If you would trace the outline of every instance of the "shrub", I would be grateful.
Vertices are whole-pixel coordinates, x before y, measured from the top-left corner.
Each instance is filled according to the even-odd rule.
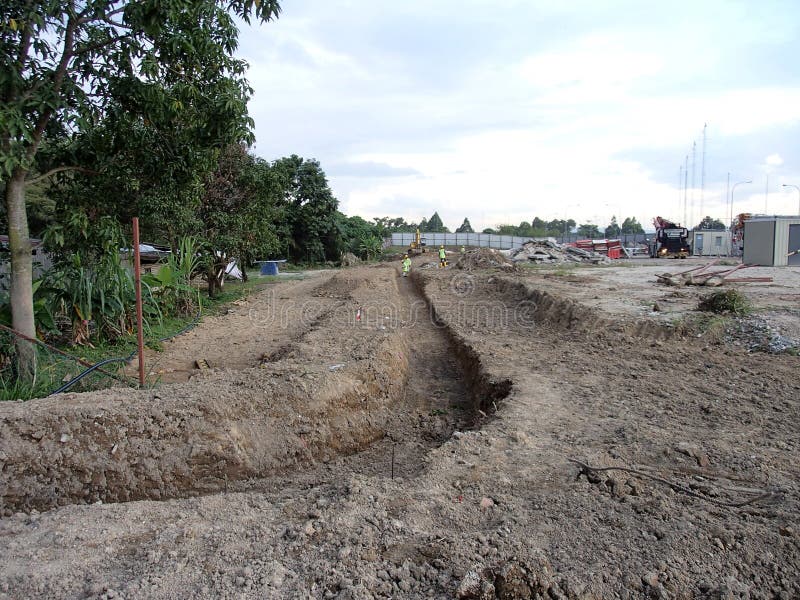
[[[748,313],[751,309],[750,303],[746,297],[735,289],[729,289],[727,290],[718,290],[701,298],[698,307],[699,310],[718,314],[729,313],[739,315]]]

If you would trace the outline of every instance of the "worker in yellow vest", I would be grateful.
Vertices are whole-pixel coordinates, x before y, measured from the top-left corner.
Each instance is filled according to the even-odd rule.
[[[439,251],[440,267],[441,268],[447,267],[446,252],[443,245],[440,245]]]
[[[404,254],[402,265],[402,276],[407,277],[411,267],[411,260],[407,254]]]

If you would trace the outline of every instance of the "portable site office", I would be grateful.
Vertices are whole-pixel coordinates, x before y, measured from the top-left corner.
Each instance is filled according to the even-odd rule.
[[[800,266],[800,216],[758,216],[744,222],[744,239],[743,262],[747,264],[766,266]]]

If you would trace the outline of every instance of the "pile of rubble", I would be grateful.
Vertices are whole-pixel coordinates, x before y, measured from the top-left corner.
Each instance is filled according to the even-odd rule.
[[[605,255],[589,250],[572,246],[558,244],[553,240],[531,240],[525,243],[519,248],[510,250],[510,259],[514,262],[530,261],[539,264],[551,264],[571,262],[586,262],[594,264],[609,263],[610,259]]]
[[[499,251],[491,248],[476,248],[468,251],[460,256],[454,265],[457,269],[470,270],[477,268],[499,268],[509,270],[513,270],[515,267],[513,263],[509,258]]]
[[[732,268],[725,268],[721,270],[707,270],[712,266],[718,263],[719,259],[706,264],[676,273],[670,273],[656,274],[657,282],[666,285],[675,287],[688,286],[701,286],[718,287],[728,283],[769,283],[773,282],[773,277],[730,277],[733,273],[753,265],[741,264],[737,265]]]

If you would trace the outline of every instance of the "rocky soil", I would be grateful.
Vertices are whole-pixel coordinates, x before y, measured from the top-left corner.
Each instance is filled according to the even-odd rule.
[[[593,297],[614,297],[590,270],[580,272],[581,284],[503,268],[429,269],[401,279],[396,265],[358,267],[300,282],[288,282],[252,298],[229,317],[201,324],[193,335],[168,343],[160,363],[193,378],[144,391],[112,390],[0,405],[0,598],[794,598],[800,596],[798,357],[747,352],[721,338],[712,340],[637,314],[624,314],[592,305]],[[239,357],[203,372],[192,371],[187,359],[212,353]],[[228,346],[223,332],[233,323],[236,332]]]

